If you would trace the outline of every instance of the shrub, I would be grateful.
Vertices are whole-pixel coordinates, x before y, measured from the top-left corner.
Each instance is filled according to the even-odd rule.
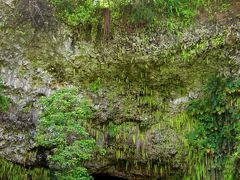
[[[38,145],[52,150],[52,154],[48,158],[49,163],[50,167],[57,170],[55,174],[59,179],[89,179],[90,177],[87,172],[87,170],[83,165],[84,161],[91,159],[92,155],[99,150],[94,139],[89,135],[83,125],[88,122],[87,121],[92,115],[92,113],[89,102],[85,99],[79,99],[78,95],[78,91],[75,89],[65,89],[57,91],[48,97],[44,97],[40,99],[40,105],[42,106],[43,110],[40,115],[40,119],[37,128],[37,134],[35,138]]]

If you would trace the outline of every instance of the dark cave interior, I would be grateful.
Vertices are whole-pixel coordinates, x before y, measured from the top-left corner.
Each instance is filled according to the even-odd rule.
[[[125,178],[112,176],[107,174],[95,174],[93,175],[94,179],[95,180],[128,180]]]

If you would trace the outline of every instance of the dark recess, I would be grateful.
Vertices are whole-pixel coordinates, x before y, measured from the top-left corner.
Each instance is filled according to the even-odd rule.
[[[111,176],[107,174],[95,174],[93,175],[94,179],[95,180],[127,180],[127,179],[119,177]]]

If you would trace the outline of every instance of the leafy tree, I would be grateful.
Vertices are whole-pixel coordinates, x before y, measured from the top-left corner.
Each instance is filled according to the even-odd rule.
[[[84,127],[84,125],[87,121],[92,115],[91,109],[88,101],[83,99],[80,100],[78,96],[78,91],[75,89],[66,89],[57,91],[48,97],[44,97],[40,99],[40,104],[43,109],[40,115],[40,119],[37,128],[37,134],[35,138],[38,145],[52,150],[52,154],[48,158],[49,163],[51,168],[58,170],[55,174],[60,179],[89,179],[90,177],[88,174],[87,170],[83,165],[84,161],[91,159],[94,153],[99,151],[100,149],[96,144],[95,140],[89,135]]]
[[[224,167],[227,157],[232,155],[236,151],[239,134],[240,133],[239,129],[240,111],[239,105],[240,99],[240,81],[238,78],[228,77],[214,76],[209,82],[205,88],[202,98],[195,100],[191,102],[188,108],[188,112],[190,116],[194,117],[198,122],[194,131],[189,134],[188,138],[190,143],[194,148],[198,149],[199,153],[206,157],[213,160],[212,167],[209,168],[214,168],[216,172],[221,173]]]

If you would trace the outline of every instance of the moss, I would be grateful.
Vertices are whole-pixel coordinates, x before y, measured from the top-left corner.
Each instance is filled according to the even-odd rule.
[[[25,106],[24,107],[22,110],[22,112],[27,113],[31,111],[33,107],[33,103],[31,103],[33,102],[29,103]]]
[[[86,124],[89,132],[95,137],[97,142],[106,146],[109,155],[114,154],[115,165],[128,171],[136,169],[151,175],[165,176],[172,173],[181,174],[187,161],[191,161],[191,165],[198,161],[197,152],[189,148],[185,134],[191,130],[195,122],[183,113],[172,112],[171,101],[176,98],[187,96],[190,91],[197,91],[211,74],[226,68],[229,63],[233,66],[234,62],[229,59],[230,54],[240,46],[237,40],[229,41],[229,35],[235,35],[229,30],[219,33],[204,31],[207,35],[195,35],[190,33],[184,37],[185,26],[181,22],[176,25],[176,19],[170,19],[159,25],[163,30],[156,30],[155,28],[143,29],[130,33],[116,31],[115,37],[107,42],[97,43],[87,42],[77,42],[76,50],[81,53],[66,57],[58,50],[62,41],[61,37],[49,39],[49,34],[42,32],[34,33],[30,26],[26,25],[16,30],[12,29],[1,31],[0,36],[3,40],[1,43],[2,49],[10,54],[10,49],[13,53],[17,49],[11,46],[16,40],[23,49],[23,54],[30,62],[33,71],[40,67],[52,75],[55,79],[56,84],[70,84],[84,89],[100,99],[108,102],[103,112],[108,111],[113,114],[103,122],[93,119],[91,123]],[[197,166],[188,168],[189,172],[196,171],[198,179],[204,168],[201,163]],[[28,67],[19,69],[20,76],[28,72]],[[37,85],[41,82],[38,77],[33,76],[33,80]],[[32,108],[30,103],[23,111],[27,112]],[[167,25],[172,33],[164,32]],[[186,157],[186,150],[190,152]],[[181,111],[180,107],[175,111]]]

